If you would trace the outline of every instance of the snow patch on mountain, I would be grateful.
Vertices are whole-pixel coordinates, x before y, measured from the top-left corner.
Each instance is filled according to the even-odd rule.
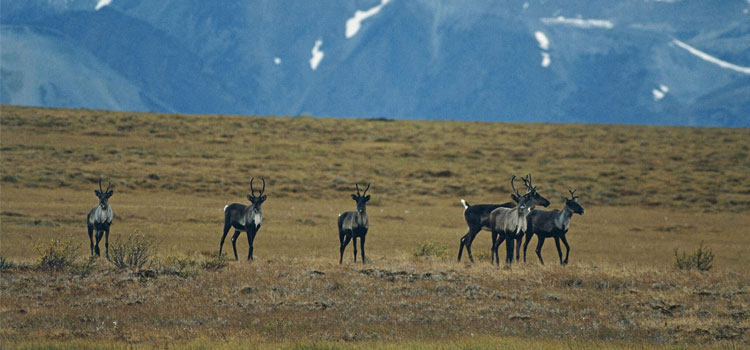
[[[692,54],[706,61],[717,65],[723,68],[730,69],[742,73],[746,74],[750,74],[750,67],[745,67],[733,64],[722,60],[697,49],[679,40],[675,39],[672,42],[672,43],[686,50]]]
[[[312,70],[316,70],[318,66],[322,60],[324,56],[324,52],[320,50],[321,45],[322,47],[323,41],[319,39],[320,40],[316,40],[315,44],[312,50],[312,56],[309,62]]]
[[[658,101],[664,98],[669,89],[666,85],[660,84],[659,87],[652,90],[652,96],[653,94],[654,101]]]
[[[540,31],[536,31],[535,33],[535,37],[539,44],[539,47],[543,50],[548,50],[549,48],[549,40],[547,36],[542,32]]]
[[[556,17],[541,18],[540,21],[547,25],[566,25],[585,29],[596,28],[611,29],[615,26],[612,21],[600,19],[567,18],[563,16]]]
[[[380,4],[365,11],[361,11],[359,10],[355,11],[354,17],[350,18],[346,21],[346,28],[345,35],[347,39],[353,37],[361,29],[361,25],[362,21],[375,15],[391,0],[381,0]]]
[[[112,0],[99,0],[95,8],[96,11],[100,10],[101,8],[107,6],[111,4]]]
[[[551,64],[551,60],[550,53],[546,52],[549,48],[550,42],[548,38],[544,33],[540,31],[536,31],[534,34],[537,41],[539,45],[539,48],[544,51],[541,52],[542,58],[541,66],[545,68]]]
[[[549,53],[545,52],[542,52],[541,55],[542,55],[542,59],[541,66],[545,68],[551,65],[551,58]]]

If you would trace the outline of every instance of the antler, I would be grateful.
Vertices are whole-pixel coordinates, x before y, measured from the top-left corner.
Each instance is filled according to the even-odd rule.
[[[574,194],[576,190],[575,189],[573,190],[569,190],[569,191],[571,195],[571,200],[574,200],[578,198],[578,197],[574,195],[576,194]]]
[[[102,178],[99,178],[99,188],[100,190],[98,191],[103,192],[102,188],[101,179]]]
[[[253,197],[259,197],[263,195],[265,188],[265,181],[263,177],[261,178],[262,180],[262,188],[259,192],[257,196],[255,195],[255,191],[253,186],[254,176],[253,178],[252,176],[250,185],[251,187],[251,196]]]
[[[530,173],[524,177],[522,178],[524,182],[524,184],[527,188],[527,192],[530,192],[534,190],[536,188],[533,186],[532,177]]]
[[[524,180],[523,181],[525,186],[529,191],[532,187],[531,186],[530,174],[528,174],[520,179]]]
[[[252,176],[250,185],[251,187],[251,196],[254,197],[255,197],[255,192],[253,187],[253,183],[254,177],[253,178]]]
[[[520,196],[520,194],[516,189],[514,185],[514,181],[516,177],[516,175],[512,175],[511,184],[512,188],[514,192],[517,196]]]
[[[370,183],[368,183],[367,187],[362,194],[362,196],[365,196],[367,191],[370,187]]]
[[[355,185],[357,192],[357,196],[359,197],[361,196],[360,191],[358,187],[358,184],[355,183]]]
[[[108,182],[108,186],[105,192],[106,193],[107,191],[108,193],[111,185],[111,182]]]

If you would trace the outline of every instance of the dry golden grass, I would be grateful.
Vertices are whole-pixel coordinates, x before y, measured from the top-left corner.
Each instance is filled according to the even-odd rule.
[[[437,347],[493,348],[495,343],[521,348],[566,346],[600,348],[605,341],[623,347],[706,344],[722,348],[747,346],[750,309],[748,259],[750,216],[750,129],[358,120],[260,117],[160,115],[2,106],[0,137],[0,257],[30,264],[37,255],[34,242],[70,238],[82,244],[81,255],[89,254],[84,216],[97,202],[92,192],[100,175],[114,184],[112,241],[122,240],[135,230],[157,238],[160,255],[201,256],[218,252],[225,203],[245,202],[251,176],[267,178],[264,224],[255,241],[255,263],[237,262],[218,272],[200,271],[187,277],[168,275],[145,280],[102,264],[87,278],[33,271],[3,273],[0,291],[0,340],[23,346],[35,338],[63,346],[81,340],[92,346],[114,342],[144,346],[176,343],[193,347],[239,347],[248,336],[261,344],[316,349],[385,344],[417,348],[414,342],[427,341]],[[481,232],[473,247],[478,264],[454,263],[459,238],[466,232],[460,198],[475,204],[508,201],[510,174],[532,173],[541,193],[558,209],[568,188],[576,188],[587,214],[574,217],[569,235],[572,266],[559,267],[553,241],[546,244],[543,253],[548,266],[539,266],[531,244],[528,263],[501,270],[488,265],[489,235]],[[366,266],[351,264],[351,245],[339,267],[336,214],[355,208],[350,196],[354,182],[372,182]],[[707,274],[673,270],[673,249],[693,250],[701,240],[716,254],[714,270]],[[429,240],[448,249],[446,258],[418,259],[412,256],[417,247]],[[247,256],[245,235],[238,242],[238,256]],[[231,255],[229,239],[223,248]]]

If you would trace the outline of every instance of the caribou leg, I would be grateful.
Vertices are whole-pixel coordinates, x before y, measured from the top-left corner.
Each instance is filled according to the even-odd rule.
[[[527,231],[525,235],[524,246],[524,252],[523,259],[524,263],[526,262],[526,258],[527,248],[532,236],[533,236],[533,233],[529,231]]]
[[[544,265],[544,264],[541,253],[545,238],[538,235],[538,243],[537,247],[535,251],[539,259],[541,264]]]
[[[567,265],[568,264],[568,260],[570,248],[568,243],[567,242],[565,235],[563,235],[560,237],[562,241],[566,248],[566,253],[565,258],[563,262],[563,265]]]
[[[351,236],[346,234],[344,238],[342,238],[340,249],[340,265],[342,262],[343,258],[343,254],[346,247],[349,243],[351,239]]]
[[[100,251],[99,244],[103,234],[103,231],[100,231],[98,228],[96,231],[96,235],[95,252],[97,256],[100,256]]]
[[[515,245],[516,251],[516,257],[515,255],[516,262],[520,263],[520,249],[522,241],[523,236],[522,234],[515,237],[516,241],[516,247]]]
[[[247,235],[249,246],[249,251],[247,260],[253,260],[253,250],[254,252],[253,245],[254,241],[257,231],[258,230],[254,227],[247,227]]]
[[[492,243],[491,248],[491,265],[494,265],[496,261],[496,253],[497,249],[496,247],[500,245],[497,243],[498,239],[498,233],[493,231],[494,232],[491,232]],[[499,262],[498,260],[498,264],[499,266]]]
[[[506,239],[506,263],[510,265],[513,261],[513,257],[514,239],[512,235],[509,235]]]
[[[105,243],[106,259],[109,260],[109,251],[108,238],[110,230],[110,229],[108,226],[105,230]]]
[[[92,225],[88,225],[87,227],[88,231],[88,235],[90,239],[90,246],[91,254],[93,257],[94,253],[94,249],[93,232],[93,227]]]
[[[360,237],[361,255],[362,263],[365,264],[365,248],[364,250],[365,242],[365,237],[364,235]]]
[[[233,248],[235,259],[237,262],[238,260],[238,259],[236,247],[236,241],[239,236],[241,233],[241,231],[237,230],[235,230],[235,232],[232,238],[231,237],[231,241]]]
[[[221,256],[224,242],[225,242],[225,239],[231,227],[231,226],[228,221],[226,222],[225,223],[223,233],[221,238],[220,245],[219,256]]]
[[[464,246],[465,246],[471,262],[474,263],[473,257],[470,250],[470,246],[478,233],[482,228],[469,227],[468,232],[461,238],[458,256],[458,260],[460,263],[462,256]]]
[[[560,241],[559,237],[554,237],[554,239],[558,253],[560,261],[560,264],[563,265],[563,261],[561,248],[560,245]]]
[[[496,261],[498,267],[500,266],[499,261],[498,249],[500,244],[501,245],[506,239],[503,235],[496,232],[492,232],[493,236],[498,236],[498,238],[493,244],[491,254],[493,257],[493,261]]]
[[[357,237],[352,234],[353,253],[354,257],[354,262],[356,262],[357,256]]]

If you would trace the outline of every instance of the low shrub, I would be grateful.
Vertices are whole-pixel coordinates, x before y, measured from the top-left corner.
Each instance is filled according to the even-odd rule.
[[[674,249],[675,261],[675,267],[682,270],[696,269],[700,271],[708,271],[713,267],[712,264],[714,256],[711,250],[703,247],[703,241],[701,241],[698,248],[690,254],[683,252],[681,256],[676,248]]]
[[[122,269],[129,268],[141,269],[145,265],[146,265],[156,252],[156,243],[153,239],[142,234],[136,231],[128,236],[127,240],[123,242],[117,242],[112,245],[110,260],[115,266]]]
[[[64,241],[53,239],[47,243],[39,242],[35,244],[35,248],[40,255],[36,263],[36,267],[41,270],[47,270],[62,271],[72,266],[77,254],[80,245],[73,243],[72,238]]]

